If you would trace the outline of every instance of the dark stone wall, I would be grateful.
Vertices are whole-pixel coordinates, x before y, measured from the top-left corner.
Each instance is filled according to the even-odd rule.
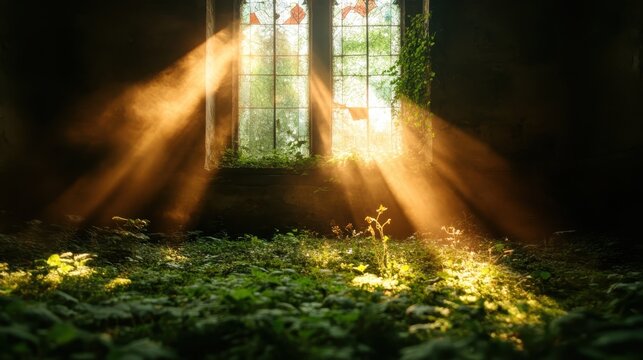
[[[569,218],[582,226],[622,227],[636,220],[639,206],[643,148],[643,79],[641,73],[641,54],[643,46],[643,2],[633,0],[568,2],[564,1],[498,1],[431,0],[432,17],[431,26],[436,35],[433,62],[437,77],[433,87],[433,111],[442,120],[436,128],[435,150],[448,143],[452,128],[460,129],[492,149],[499,157],[508,161],[511,175],[521,174],[520,181],[536,181],[535,186]],[[460,159],[465,164],[472,160]]]

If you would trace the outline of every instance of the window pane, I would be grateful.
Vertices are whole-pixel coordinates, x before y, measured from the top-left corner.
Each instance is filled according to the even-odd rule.
[[[247,84],[247,88],[242,88],[239,90],[246,90],[249,94],[249,98],[248,107],[268,107],[272,108],[274,103],[273,78],[272,76],[241,76],[241,83],[246,82]]]
[[[342,75],[367,75],[367,56],[343,56],[343,70]]]
[[[367,107],[367,81],[366,76],[341,76],[335,77],[334,88],[334,97],[336,106],[345,107]]]
[[[239,113],[239,127],[240,139],[239,144],[241,150],[253,155],[258,155],[271,151],[273,147],[273,109],[241,109]]]
[[[308,9],[305,0],[247,0],[241,5],[241,35],[239,73],[239,143],[242,150],[255,155],[267,154],[276,149],[283,150],[305,148],[299,152],[308,154],[309,112],[308,80],[309,66],[308,57],[309,51],[308,28],[309,18]]]
[[[244,75],[248,75],[252,74],[257,75],[271,75],[273,72],[273,56],[241,56],[240,59],[239,73]]]
[[[334,27],[333,30],[333,53],[336,57],[337,56],[343,55],[343,50],[342,46],[343,42],[342,33],[343,28],[341,27]]]
[[[332,130],[333,144],[333,154],[337,156],[344,156],[354,154],[363,154],[368,145],[367,136],[367,120],[354,120],[347,109],[340,109],[336,108],[333,112],[333,126]]]
[[[279,25],[276,29],[276,55],[297,55],[299,52],[299,38],[300,34],[298,32],[299,28],[298,26],[284,25]]]
[[[392,28],[383,26],[369,26],[369,55],[384,55],[391,54],[391,50],[392,46],[391,41],[391,32]]]
[[[366,40],[366,27],[358,26],[360,27],[344,27],[341,33],[342,39],[342,49],[343,55],[364,55],[367,53]]]
[[[250,25],[248,26],[242,27],[241,40],[241,55],[273,55],[274,27],[265,25]]]
[[[400,104],[393,103],[392,77],[384,75],[394,65],[398,56],[401,30],[400,25],[400,9],[394,0],[339,0],[333,8],[333,99],[332,146],[334,155],[359,154],[368,157],[396,154],[401,150],[401,134],[396,116]]]
[[[273,5],[271,1],[261,0],[246,0],[245,4],[242,6],[241,13],[241,23],[244,24],[258,25],[261,24],[269,25],[273,23],[274,17],[274,12]]]
[[[397,5],[395,5],[393,0],[375,0],[375,7],[370,11],[369,16],[369,24],[376,25],[399,25],[399,20],[400,18],[398,12]]]
[[[307,77],[303,76],[278,76],[276,79],[276,108],[297,108],[302,107],[307,108],[308,100],[308,90]]]
[[[395,125],[393,120],[391,108],[371,108],[369,111],[369,152],[378,156],[383,156],[394,151],[394,145]]]
[[[239,107],[251,107],[256,108],[260,107],[271,108],[273,105],[273,82],[271,76],[249,76],[245,75],[239,77]]]
[[[299,154],[305,157],[309,155],[309,143],[308,116],[308,109],[277,109],[277,148],[295,154]]]
[[[366,20],[365,16],[366,10],[366,0],[337,0],[335,3],[333,13],[333,23],[336,25],[350,26],[361,25],[366,25]],[[373,2],[373,0],[369,0],[369,4]]]
[[[276,61],[276,75],[297,75],[299,70],[299,60],[297,56],[277,56]]]
[[[307,56],[299,56],[299,70],[298,74],[301,75],[305,75],[307,76],[309,72],[309,60]]]
[[[396,56],[370,56],[369,59],[369,75],[381,76],[392,67],[395,65]]]
[[[393,91],[391,81],[392,83],[393,78],[388,76],[371,76],[369,83],[369,107],[391,107],[392,105]]]

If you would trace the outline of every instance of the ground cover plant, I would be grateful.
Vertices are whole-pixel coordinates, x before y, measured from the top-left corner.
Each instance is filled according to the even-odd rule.
[[[619,252],[619,247],[602,238],[581,239],[564,233],[536,245],[522,245],[510,240],[479,236],[472,230],[446,226],[441,233],[415,235],[405,239],[389,239],[385,233],[386,207],[382,207],[361,226],[333,227],[333,238],[296,230],[278,232],[269,240],[249,235],[237,237],[190,232],[171,234],[149,234],[146,221],[115,218],[115,226],[78,229],[71,226],[54,226],[35,221],[0,235],[0,358],[155,359],[192,358],[227,359],[431,359],[539,358],[640,359],[640,345],[643,341],[643,285],[638,261]]]

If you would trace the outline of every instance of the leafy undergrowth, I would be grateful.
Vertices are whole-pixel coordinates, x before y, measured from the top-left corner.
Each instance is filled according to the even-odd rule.
[[[619,359],[639,358],[639,345],[643,340],[643,282],[635,265],[608,269],[597,265],[596,252],[573,251],[583,245],[563,243],[545,246],[523,246],[507,241],[470,237],[451,227],[442,236],[419,236],[401,240],[386,240],[386,266],[382,265],[382,249],[377,239],[355,234],[337,239],[322,238],[306,232],[277,233],[272,239],[212,237],[196,232],[181,234],[145,234],[145,223],[120,219],[117,228],[68,229],[35,222],[22,231],[0,236],[0,358],[157,359],[188,358],[236,359],[413,359],[558,358]]]

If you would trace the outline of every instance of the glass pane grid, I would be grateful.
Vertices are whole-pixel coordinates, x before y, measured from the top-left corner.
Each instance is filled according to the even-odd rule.
[[[303,155],[309,155],[309,103],[308,86],[309,64],[308,60],[309,48],[308,30],[309,16],[306,0],[248,0],[241,7],[241,36],[239,74],[239,145],[242,151],[259,156],[265,155],[277,150],[294,151]]]
[[[397,118],[399,111],[399,103],[393,103],[392,77],[386,75],[387,71],[394,65],[398,56],[401,31],[400,24],[400,8],[391,0],[338,0],[333,9],[333,117],[332,125],[333,153],[339,156],[354,154],[369,157],[398,154],[401,149],[401,133]]]

